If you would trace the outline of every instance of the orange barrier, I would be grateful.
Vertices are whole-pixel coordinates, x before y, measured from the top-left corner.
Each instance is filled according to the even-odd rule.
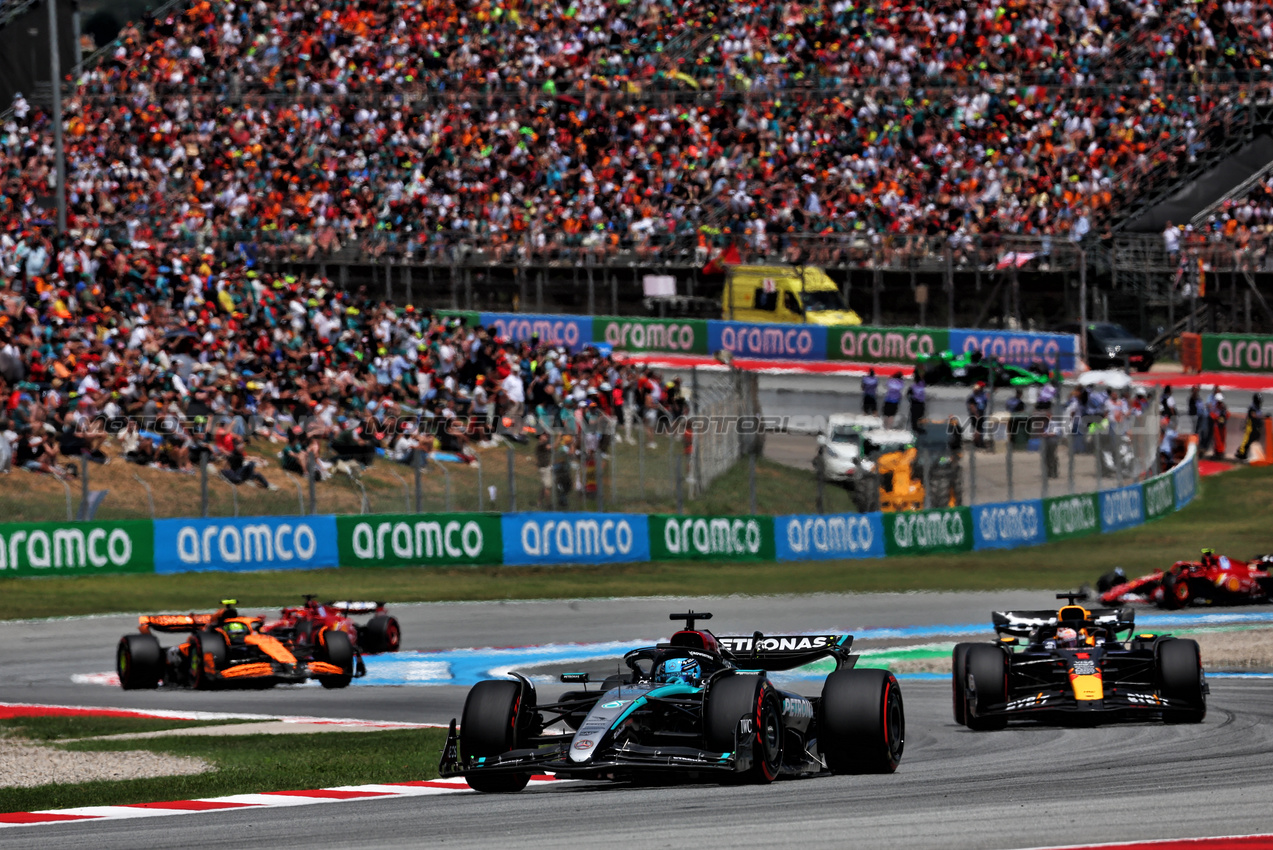
[[[1179,337],[1179,351],[1180,361],[1185,372],[1198,373],[1202,371],[1202,352],[1201,335],[1196,333],[1182,333]]]

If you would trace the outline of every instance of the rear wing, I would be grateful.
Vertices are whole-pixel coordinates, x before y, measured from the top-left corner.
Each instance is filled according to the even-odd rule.
[[[1042,610],[1038,611],[1014,611],[992,612],[992,622],[996,634],[1020,637],[1029,637],[1040,628],[1049,627],[1055,628],[1061,624],[1056,610]],[[1085,625],[1106,629],[1112,633],[1132,630],[1134,626],[1134,610],[1125,606],[1124,608],[1098,608],[1090,609],[1091,618],[1084,621],[1065,621],[1069,622],[1081,622]]]
[[[166,633],[173,633],[203,630],[213,622],[215,614],[186,614],[184,615],[145,615],[139,616],[139,630],[143,633],[157,632]]]
[[[385,603],[374,601],[335,601],[326,603],[326,606],[346,615],[372,614],[383,609]]]
[[[856,657],[850,654],[853,636],[838,634],[812,635],[764,635],[757,633],[751,636],[715,636],[725,657],[741,669],[756,669],[768,671],[781,671],[793,669],[826,658],[833,658],[837,663],[837,668],[850,667],[856,662]]]

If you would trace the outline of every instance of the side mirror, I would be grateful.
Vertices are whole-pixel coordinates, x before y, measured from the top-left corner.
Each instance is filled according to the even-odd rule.
[[[559,680],[563,683],[582,684],[586,684],[590,682],[590,674],[586,673],[570,673],[562,674]]]

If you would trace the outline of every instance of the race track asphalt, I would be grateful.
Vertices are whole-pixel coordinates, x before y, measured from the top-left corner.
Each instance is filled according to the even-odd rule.
[[[1273,785],[1273,683],[1267,680],[1213,680],[1209,714],[1202,726],[1120,725],[1092,729],[1029,727],[977,734],[953,723],[946,682],[903,681],[907,720],[906,752],[899,772],[891,776],[827,777],[756,787],[689,785],[654,787],[574,783],[507,796],[463,794],[398,800],[362,801],[303,807],[5,830],[4,850],[53,846],[107,850],[192,843],[207,848],[255,846],[380,847],[414,846],[559,848],[567,846],[728,847],[1016,848],[1143,839],[1251,833],[1273,831],[1268,789]],[[710,625],[719,632],[836,630],[987,622],[989,609],[1048,607],[1045,593],[1005,592],[667,600],[658,599],[398,606],[408,649],[654,638],[668,631],[667,612],[692,607],[717,614]],[[57,622],[0,623],[0,662],[7,701],[247,711],[439,722],[459,712],[465,689],[453,687],[352,687],[340,693],[297,687],[261,693],[141,693],[68,683],[71,673],[109,670],[114,641],[135,622],[118,616]]]

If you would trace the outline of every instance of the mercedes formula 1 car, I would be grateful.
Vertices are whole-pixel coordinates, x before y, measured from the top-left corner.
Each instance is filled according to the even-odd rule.
[[[286,607],[282,609],[280,619],[266,624],[261,631],[280,638],[293,640],[299,645],[309,645],[324,630],[341,631],[348,635],[357,650],[365,654],[399,651],[402,631],[396,618],[387,614],[384,602],[364,602],[344,601],[321,603],[316,601],[317,597],[307,594],[301,607]],[[357,624],[351,617],[371,614],[371,619],[364,624]]]
[[[781,776],[807,776],[823,773],[892,773],[903,754],[905,723],[901,692],[894,675],[884,670],[853,670],[858,656],[850,654],[851,635],[717,637],[694,626],[711,614],[691,612],[670,617],[686,623],[667,643],[634,650],[623,658],[629,672],[609,677],[597,690],[587,690],[588,674],[566,674],[561,681],[586,685],[550,703],[539,704],[534,684],[525,676],[479,682],[468,694],[459,728],[453,719],[441,763],[442,776],[463,776],[472,788],[485,792],[512,792],[524,788],[532,774],[547,771],[570,778],[634,780],[660,775],[767,783]],[[777,689],[767,676],[769,672],[789,670],[829,657],[836,665],[816,697]]]
[[[1075,603],[1083,594],[1057,594],[1070,603],[1055,611],[993,612],[993,625],[999,641],[990,644],[962,643],[954,648],[952,686],[955,721],[975,730],[1003,729],[1010,720],[1096,722],[1157,718],[1167,722],[1198,723],[1205,717],[1207,686],[1196,641],[1152,634],[1130,634],[1135,629],[1132,609],[1087,609]],[[1125,640],[1118,639],[1123,631],[1130,633]]]
[[[1164,608],[1179,609],[1195,604],[1232,605],[1266,603],[1273,599],[1273,574],[1268,570],[1273,563],[1273,555],[1265,555],[1249,562],[1217,555],[1213,549],[1203,549],[1200,561],[1179,561],[1165,570],[1157,570],[1147,575],[1129,580],[1120,568],[1099,577],[1098,586],[1101,601],[1106,604],[1152,603]]]
[[[260,688],[317,679],[325,688],[344,688],[353,678],[365,675],[365,666],[345,631],[321,628],[306,645],[264,631],[264,618],[240,616],[233,600],[223,600],[224,607],[214,614],[184,614],[144,615],[139,618],[139,634],[125,635],[119,642],[117,652],[117,672],[122,689],[153,689],[161,685],[200,689],[223,688]],[[156,633],[176,633],[186,635],[184,642],[164,649],[156,637]]]

